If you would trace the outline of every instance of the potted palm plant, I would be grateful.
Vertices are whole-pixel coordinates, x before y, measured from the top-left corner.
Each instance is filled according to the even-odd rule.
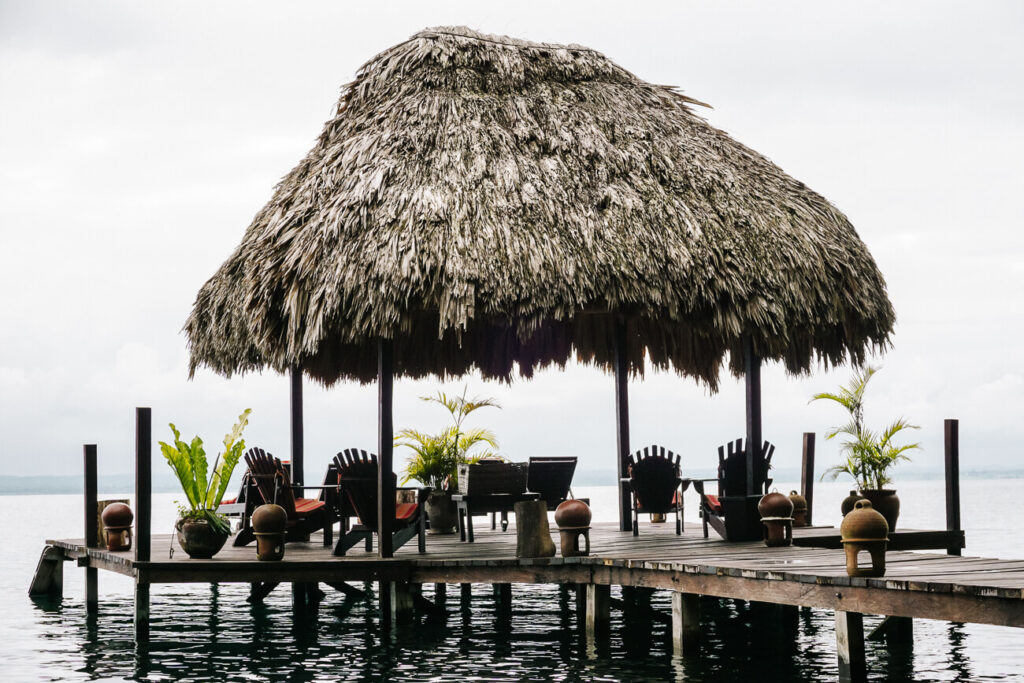
[[[241,435],[247,423],[251,409],[245,409],[232,429],[223,439],[224,451],[218,455],[210,472],[202,440],[196,435],[189,444],[182,440],[179,431],[173,423],[169,425],[174,436],[173,445],[160,441],[161,451],[180,483],[185,494],[187,505],[179,505],[179,516],[175,526],[180,546],[192,558],[210,558],[220,550],[230,535],[230,526],[227,518],[217,512],[227,488],[233,471],[245,448]]]
[[[430,534],[454,533],[457,519],[452,494],[456,490],[459,465],[478,461],[496,455],[489,448],[498,448],[496,436],[488,429],[463,429],[462,423],[469,414],[483,407],[501,407],[492,398],[467,399],[465,388],[461,396],[449,396],[440,391],[436,396],[420,397],[424,401],[436,403],[446,408],[454,423],[438,434],[429,434],[410,429],[401,430],[395,438],[395,444],[411,449],[412,453],[406,465],[404,483],[414,480],[432,488],[425,505],[430,524]]]
[[[909,460],[908,451],[920,448],[918,443],[898,445],[895,441],[896,437],[906,429],[919,429],[902,417],[897,419],[880,432],[869,429],[864,425],[864,396],[867,385],[878,369],[869,366],[855,372],[849,384],[835,393],[824,392],[814,395],[811,401],[826,400],[839,404],[850,414],[849,422],[826,432],[826,440],[843,436],[842,450],[844,461],[826,470],[822,478],[829,477],[833,480],[844,473],[854,479],[860,496],[871,501],[873,507],[885,517],[891,531],[895,530],[900,508],[900,501],[894,489],[886,488],[891,482],[891,469],[900,462]]]

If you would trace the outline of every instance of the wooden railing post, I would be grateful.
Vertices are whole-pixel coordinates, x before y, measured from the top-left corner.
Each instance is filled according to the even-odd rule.
[[[151,408],[139,406],[136,410],[136,441],[135,518],[136,522],[135,545],[135,561],[140,562],[149,562],[151,552],[151,481],[152,469]],[[150,604],[150,586],[136,577],[135,592],[135,609],[134,622],[136,643],[147,643],[149,638]]]
[[[946,419],[944,423],[944,448],[946,511],[947,532],[961,532],[959,474],[959,423],[957,419]],[[955,544],[951,542],[947,549],[947,554],[961,556],[961,550],[959,542]]]
[[[95,548],[98,544],[98,522],[97,503],[98,493],[97,458],[97,445],[89,444],[83,447],[84,459],[84,543],[87,549]],[[86,566],[85,588],[87,613],[94,614],[98,611],[98,570],[91,566]]]
[[[815,444],[815,433],[811,432],[803,433],[802,452],[801,485],[801,495],[803,495],[807,502],[806,525],[811,526],[812,524],[813,504]]]

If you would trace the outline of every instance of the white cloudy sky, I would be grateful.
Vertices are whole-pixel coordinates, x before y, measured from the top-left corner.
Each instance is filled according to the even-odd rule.
[[[243,407],[255,409],[247,440],[287,454],[287,381],[274,374],[227,380],[206,372],[188,382],[182,325],[200,286],[226,258],[275,184],[310,148],[340,91],[366,59],[429,25],[456,24],[536,40],[588,44],[648,81],[673,85],[714,106],[707,118],[829,198],[850,217],[882,268],[899,318],[892,349],[869,394],[868,420],[878,423],[902,413],[921,425],[924,450],[909,468],[940,469],[942,418],[961,418],[963,469],[1018,466],[1021,449],[1024,257],[1022,198],[1024,187],[1024,6],[1015,3],[623,2],[208,3],[0,2],[0,458],[8,474],[78,473],[82,442],[99,443],[102,475],[131,469],[133,405],[152,405],[159,438],[169,420],[216,443]],[[594,368],[576,367],[505,387],[469,378],[470,392],[498,396],[505,408],[482,416],[511,458],[560,453],[580,455],[583,469],[614,468],[613,381]],[[728,377],[717,396],[672,375],[660,374],[631,384],[634,446],[656,441],[683,453],[689,466],[711,466],[715,447],[743,430],[742,388]],[[375,387],[307,388],[307,461],[311,477],[342,447],[375,445]],[[847,370],[794,379],[769,366],[764,373],[765,436],[778,444],[777,464],[797,467],[801,431],[821,431],[842,417],[828,405],[807,405],[808,396],[846,379]],[[395,425],[437,429],[444,415],[415,399],[438,388],[433,382],[400,382],[396,387]],[[836,458],[831,445],[819,449],[825,465]]]

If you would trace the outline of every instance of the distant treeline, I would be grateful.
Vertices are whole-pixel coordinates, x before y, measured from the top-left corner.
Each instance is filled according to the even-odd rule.
[[[0,495],[79,494],[83,492],[83,481],[81,476],[73,475],[49,476],[8,476],[0,478]],[[128,474],[99,476],[97,493],[104,494],[133,492],[134,488],[134,474]],[[615,484],[615,474],[608,469],[578,469],[573,480],[573,486],[598,486]],[[1024,470],[1018,469],[961,471],[961,479],[1012,478],[1024,478]],[[154,493],[172,493],[180,491],[179,485],[170,473],[154,473],[152,487]],[[944,479],[943,470],[907,470],[899,479],[912,481]],[[772,470],[772,477],[777,482],[798,482],[800,475],[799,468],[778,468]],[[696,478],[709,478],[714,476],[714,471],[705,468],[684,472],[684,476]],[[230,487],[235,488],[239,480],[237,474]]]

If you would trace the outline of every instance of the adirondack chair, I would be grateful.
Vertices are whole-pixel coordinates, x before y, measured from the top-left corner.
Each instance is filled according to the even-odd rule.
[[[680,475],[680,456],[660,446],[651,445],[627,457],[627,470],[630,476],[621,480],[628,485],[631,492],[633,516],[633,536],[639,536],[638,518],[640,513],[663,514],[674,512],[676,517],[676,535],[682,534],[683,497],[684,481]]]
[[[704,538],[708,537],[708,527],[713,528],[723,538],[730,540],[755,540],[761,538],[760,521],[753,518],[752,506],[746,499],[755,497],[759,498],[768,492],[773,480],[768,475],[775,446],[766,441],[754,457],[754,488],[749,492],[747,487],[746,452],[741,438],[718,448],[718,494],[712,494],[705,491],[704,483],[709,480],[694,480],[694,487],[701,497],[701,514]]]
[[[277,504],[284,508],[287,514],[286,541],[308,541],[310,533],[330,527],[334,520],[330,509],[324,500],[296,498],[287,468],[276,458],[260,448],[252,448],[244,456],[248,469],[249,488],[246,497],[247,510],[243,518],[242,527],[234,541],[235,546],[249,545],[255,538],[251,526],[251,513],[260,502]],[[330,537],[325,533],[324,545],[330,547]],[[251,495],[254,488],[259,495]]]
[[[360,541],[364,541],[366,552],[372,551],[372,540],[378,529],[378,465],[377,456],[358,449],[347,449],[334,456],[334,464],[339,474],[339,490],[342,497],[347,499],[358,518],[358,523],[340,535],[332,554],[342,556]],[[396,487],[396,491],[410,490],[417,491],[415,503],[396,503],[392,540],[392,548],[397,550],[414,536],[418,536],[418,552],[426,553],[426,517],[424,505],[430,488]],[[397,482],[397,476],[392,472],[390,476],[393,482]]]
[[[527,490],[540,494],[540,499],[546,502],[548,510],[555,510],[560,503],[572,497],[571,484],[577,462],[577,457],[530,457],[528,462],[527,481]]]

